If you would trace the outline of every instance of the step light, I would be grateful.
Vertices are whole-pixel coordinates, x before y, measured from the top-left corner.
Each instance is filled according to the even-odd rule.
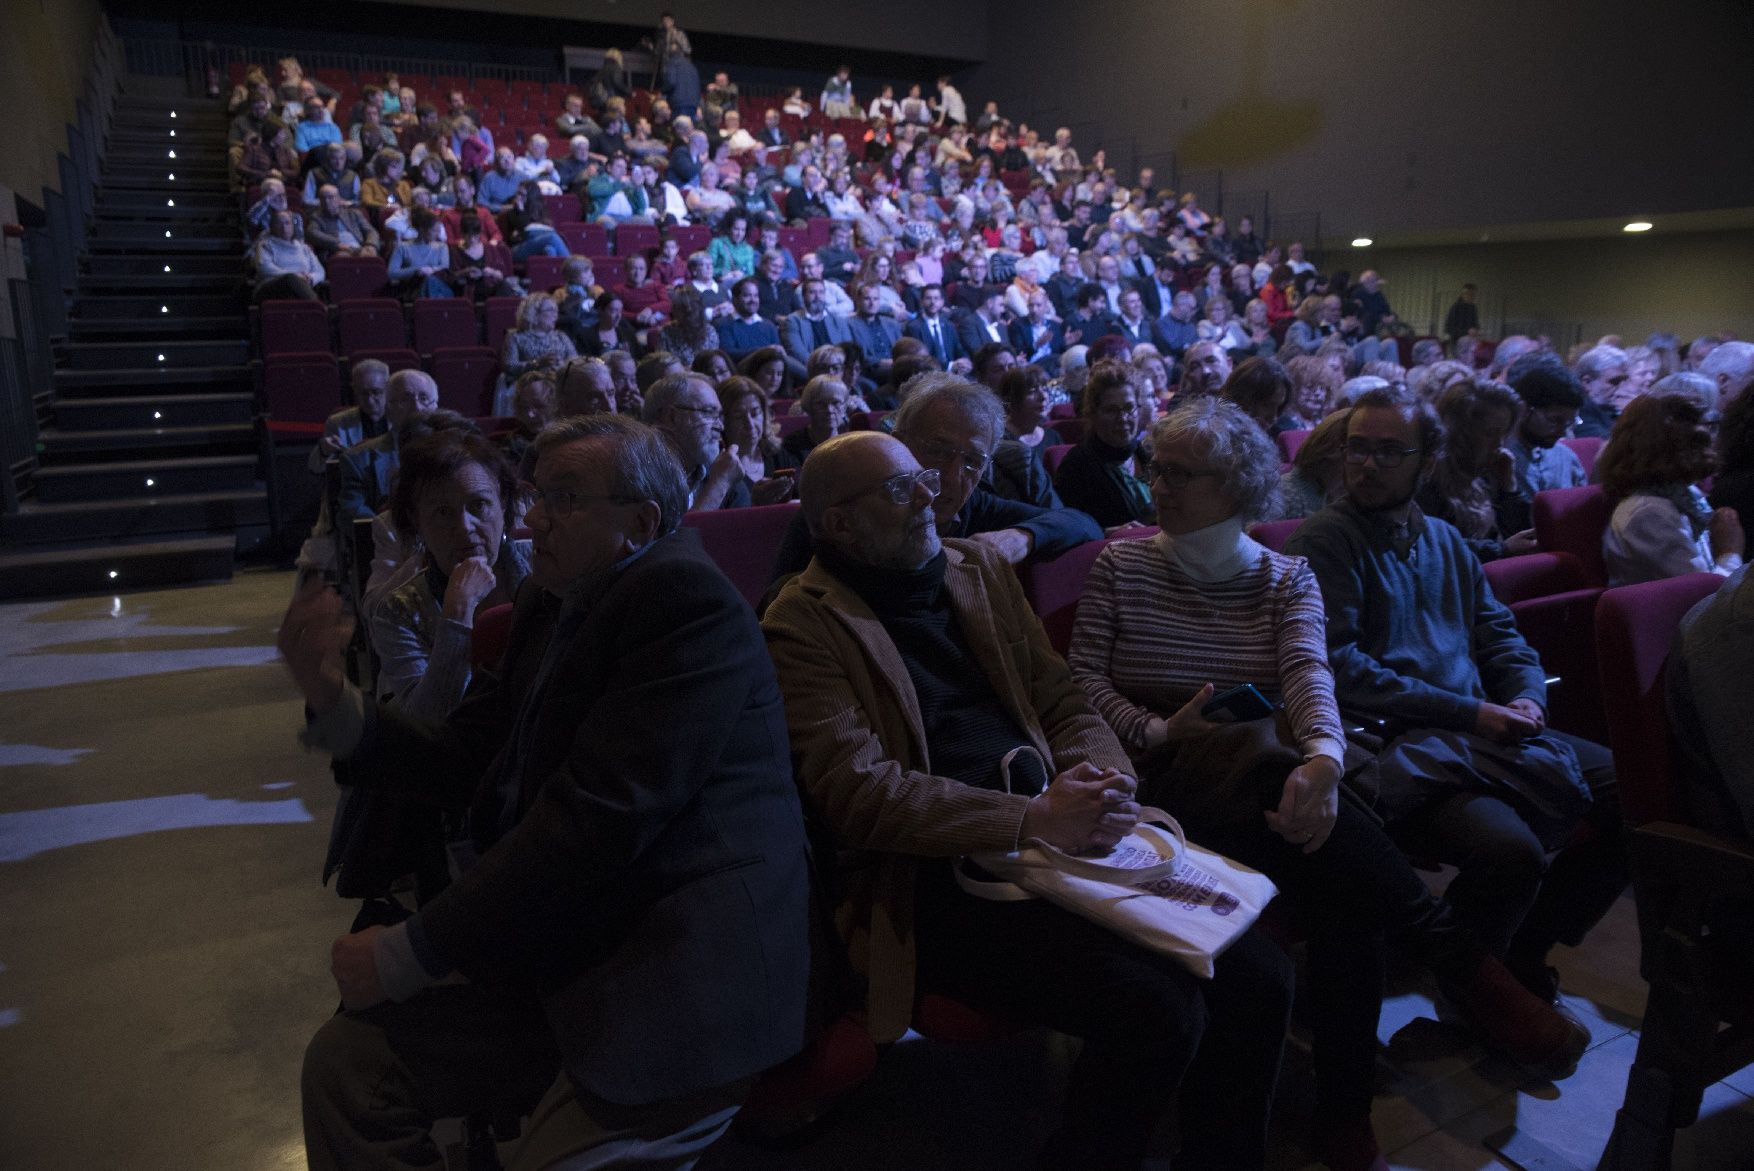
[[[167,173],[167,179],[171,181],[175,181],[175,177],[174,173]]]
[[[161,306],[161,314],[168,314],[168,306]]]
[[[113,569],[108,571],[108,578],[111,580],[115,580],[119,578],[119,572]]]
[[[161,353],[157,355],[157,361],[161,363],[167,359],[164,354]]]
[[[168,151],[168,158],[174,159],[177,157],[175,150]]]
[[[171,273],[172,271],[171,266],[165,265],[163,269],[164,273]]]
[[[176,111],[172,110],[169,116],[173,119],[177,117]]]
[[[145,486],[150,488],[155,486],[155,480],[148,476],[145,480]]]
[[[166,230],[164,234],[166,239],[172,238],[172,233],[170,230]]]
[[[161,420],[163,416],[162,417],[162,412],[154,410],[153,415],[154,420]]]
[[[167,199],[167,207],[175,207],[174,199]]]
[[[169,132],[170,137],[176,137],[176,132],[174,129]]]

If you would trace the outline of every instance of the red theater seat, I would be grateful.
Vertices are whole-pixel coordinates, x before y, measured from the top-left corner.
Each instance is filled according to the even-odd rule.
[[[504,335],[515,327],[516,316],[522,302],[521,298],[513,296],[488,298],[484,309],[486,345],[497,353],[502,347]]]
[[[1065,443],[1046,447],[1042,452],[1043,465],[1050,477],[1055,476],[1066,455],[1077,445],[1069,443]]]
[[[1595,463],[1606,441],[1603,437],[1580,437],[1578,438],[1564,438],[1559,441],[1577,455],[1583,467],[1586,477],[1592,475]]]
[[[431,354],[439,348],[479,345],[480,334],[474,306],[465,300],[437,298],[417,300],[413,306],[413,327],[414,349],[423,354]]]
[[[305,354],[331,351],[330,328],[327,308],[319,302],[297,299],[264,301],[261,306],[261,345],[264,358],[280,354]]]
[[[1248,531],[1250,536],[1261,545],[1275,552],[1282,552],[1291,535],[1303,522],[1302,517],[1258,523],[1250,527]]]
[[[785,533],[799,509],[798,502],[793,501],[775,505],[688,512],[682,518],[682,525],[697,530],[705,550],[753,608],[758,604],[769,583],[772,568]]]
[[[339,340],[342,353],[350,356],[361,350],[405,348],[408,342],[402,302],[387,298],[371,298],[343,302],[338,308]]]
[[[1607,585],[1607,571],[1601,543],[1612,513],[1604,488],[1596,484],[1580,488],[1554,490],[1537,493],[1533,501],[1533,515],[1538,544],[1542,551],[1571,553],[1583,567],[1588,585]]]
[[[1078,604],[1091,568],[1104,547],[1115,540],[1143,539],[1157,535],[1158,528],[1151,527],[1130,531],[1127,535],[1084,543],[1052,560],[1027,563],[1017,568],[1026,595],[1056,651],[1064,655],[1068,649]]]
[[[375,257],[336,257],[330,258],[325,267],[330,302],[337,304],[353,300],[383,297],[389,293],[387,267],[383,259]]]
[[[471,417],[492,415],[499,364],[496,352],[483,346],[440,348],[433,353],[429,371],[438,385],[439,402],[441,406]]]
[[[1310,434],[1310,430],[1287,430],[1276,435],[1275,439],[1285,461],[1289,462],[1295,460],[1297,453]]]
[[[270,430],[282,436],[312,434],[310,427],[284,426],[290,424],[318,424],[314,434],[321,434],[320,424],[343,405],[339,368],[336,358],[327,352],[311,352],[269,356],[263,363],[263,402],[270,418]]]

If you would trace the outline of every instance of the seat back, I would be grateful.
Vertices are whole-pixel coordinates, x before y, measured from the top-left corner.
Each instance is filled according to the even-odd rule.
[[[1067,454],[1077,445],[1068,443],[1046,447],[1042,451],[1042,458],[1044,467],[1050,477],[1054,477]]]
[[[302,422],[320,424],[343,405],[339,367],[334,356],[325,351],[272,355],[263,362],[263,394],[265,407],[273,423]]]
[[[384,362],[392,374],[405,369],[421,369],[421,358],[413,349],[403,347],[389,349],[356,351],[345,359],[345,368],[350,372],[352,366],[362,361],[373,359]]]
[[[1292,534],[1304,522],[1302,517],[1256,523],[1248,529],[1249,536],[1263,546],[1275,552],[1283,552],[1286,544]]]
[[[731,581],[752,608],[758,605],[768,585],[774,562],[785,534],[800,506],[795,500],[781,504],[729,509],[691,511],[683,514],[682,525],[696,530],[707,553]]]
[[[593,258],[593,269],[596,282],[605,289],[613,288],[626,282],[626,266],[625,259],[621,257],[598,256]]]
[[[801,414],[783,414],[775,417],[774,424],[778,436],[783,439],[795,432],[802,430],[808,425],[809,419],[807,415]]]
[[[685,257],[694,252],[704,250],[711,244],[711,229],[703,225],[679,225],[668,228],[668,236],[678,241],[680,254]]]
[[[389,292],[387,266],[383,259],[376,257],[351,257],[333,256],[326,262],[325,269],[331,302],[337,304],[347,301],[385,296]]]
[[[499,364],[495,352],[479,346],[443,347],[433,352],[429,371],[437,384],[440,405],[470,417],[492,415]]]
[[[1591,584],[1583,566],[1573,554],[1561,553],[1538,553],[1503,558],[1485,563],[1482,568],[1495,597],[1507,606],[1523,601],[1582,589]]]
[[[403,307],[399,301],[386,298],[369,298],[340,303],[338,312],[340,349],[350,357],[358,351],[405,348],[408,342]]]
[[[564,284],[563,269],[567,258],[542,255],[534,255],[524,262],[528,288],[533,292],[547,292]]]
[[[1592,475],[1595,462],[1606,442],[1604,437],[1580,437],[1578,438],[1564,438],[1559,441],[1570,449],[1578,457],[1587,478]]]
[[[1547,675],[1559,681],[1549,686],[1547,708],[1549,723],[1558,730],[1604,744],[1608,739],[1595,637],[1595,619],[1602,588],[1593,586],[1507,602],[1521,635],[1538,656]]]
[[[1299,450],[1310,434],[1310,430],[1287,430],[1279,433],[1275,436],[1275,440],[1285,461],[1289,462],[1294,461]]]
[[[479,344],[480,336],[474,306],[466,301],[455,299],[430,298],[415,301],[413,308],[413,329],[414,349],[423,354],[429,354],[442,347],[472,346]]]
[[[1082,441],[1086,433],[1086,422],[1081,416],[1062,420],[1055,420],[1051,424],[1065,443],[1074,445]]]
[[[600,224],[575,222],[556,225],[556,229],[568,246],[570,252],[576,255],[585,255],[596,257],[608,255],[610,251],[607,229]]]
[[[1604,489],[1597,484],[1579,488],[1551,490],[1537,493],[1533,501],[1533,515],[1538,545],[1542,551],[1571,553],[1584,568],[1589,584],[1603,586],[1607,585],[1607,570],[1602,548],[1602,539],[1608,525],[1612,510]]]
[[[505,335],[515,327],[516,316],[521,304],[521,298],[514,296],[488,298],[484,311],[485,339],[487,347],[497,352],[501,349]],[[532,270],[532,288],[540,288],[534,281],[534,274]]]
[[[297,299],[264,301],[261,306],[261,351],[264,357],[280,354],[304,354],[326,352],[331,349],[330,330],[327,308],[319,302]]]
[[[1024,592],[1055,650],[1063,656],[1068,650],[1079,601],[1092,566],[1104,547],[1116,540],[1139,539],[1157,535],[1158,529],[1145,527],[1124,537],[1108,538],[1084,543],[1051,560],[1026,563],[1017,568]]]
[[[659,230],[653,225],[622,224],[616,228],[614,238],[614,250],[616,255],[625,258],[634,253],[641,253],[656,250],[660,244]]]
[[[471,639],[471,666],[476,669],[496,667],[503,656],[509,635],[514,608],[513,603],[507,602],[478,612],[474,615]]]
[[[1718,590],[1724,579],[1712,574],[1689,574],[1678,577],[1610,589],[1602,594],[1597,611],[1596,636],[1605,711],[1624,817],[1633,825],[1654,821],[1689,821],[1687,802],[1681,788],[1678,756],[1670,734],[1664,684],[1665,666],[1680,620],[1694,604]]]
[[[580,205],[577,197],[569,192],[545,197],[544,206],[548,212],[551,220],[557,227],[561,224],[579,222],[582,217]]]

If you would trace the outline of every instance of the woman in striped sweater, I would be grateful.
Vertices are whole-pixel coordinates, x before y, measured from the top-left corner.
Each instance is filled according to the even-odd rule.
[[[1316,1152],[1331,1169],[1385,1168],[1369,1120],[1387,938],[1432,969],[1448,996],[1500,1047],[1520,1059],[1561,1072],[1586,1046],[1589,1035],[1524,990],[1427,889],[1370,814],[1340,795],[1344,741],[1328,659],[1320,588],[1304,560],[1271,552],[1246,536],[1245,525],[1271,512],[1280,459],[1265,431],[1233,404],[1207,397],[1173,412],[1155,426],[1146,469],[1161,532],[1156,538],[1113,542],[1095,562],[1079,610],[1069,657],[1074,677],[1138,762],[1141,799],[1167,808],[1197,841],[1265,872],[1280,886],[1307,932],[1317,1104]],[[1227,724],[1208,721],[1200,712],[1215,690],[1248,683],[1281,704],[1277,716]]]

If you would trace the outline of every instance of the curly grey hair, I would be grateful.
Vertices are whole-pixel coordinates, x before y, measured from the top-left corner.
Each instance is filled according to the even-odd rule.
[[[1218,474],[1224,490],[1237,502],[1238,514],[1246,524],[1274,514],[1277,510],[1281,461],[1276,445],[1248,414],[1231,402],[1210,396],[1200,396],[1172,411],[1154,425],[1150,436],[1153,450],[1166,442],[1187,442],[1204,455]]]
[[[988,388],[957,375],[929,370],[910,379],[904,388],[903,402],[895,413],[893,434],[905,442],[908,436],[917,434],[927,413],[940,403],[953,407],[985,430],[989,453],[1004,435],[1005,410],[998,397]]]

